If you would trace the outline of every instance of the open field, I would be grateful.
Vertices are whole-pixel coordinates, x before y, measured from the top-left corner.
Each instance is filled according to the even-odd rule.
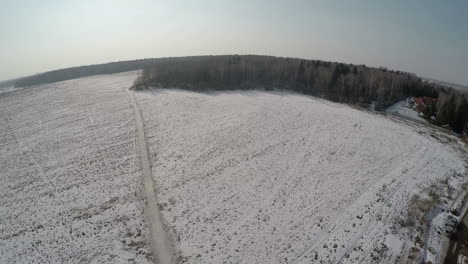
[[[177,90],[160,90],[156,89],[137,93],[145,121],[155,183],[159,191],[158,199],[165,221],[178,244],[179,261],[190,263],[306,263],[317,262],[370,263],[374,262],[387,263],[398,262],[423,255],[418,237],[421,231],[413,218],[417,216],[424,217],[425,213],[417,210],[430,210],[438,204],[449,207],[460,191],[465,168],[459,152],[449,144],[443,144],[425,127],[398,122],[392,119],[306,96],[271,92],[235,92],[199,93]],[[451,193],[448,197],[441,181],[445,181]]]
[[[135,72],[88,77],[0,94],[0,263],[152,263],[156,238],[150,236],[149,226],[154,229],[153,217],[146,217],[150,191],[144,191],[142,170],[154,183],[157,206],[179,263],[400,263],[404,260],[438,259],[431,253],[441,242],[432,235],[441,229],[450,208],[459,203],[466,183],[466,146],[455,138],[417,124],[355,109],[347,106],[292,93],[239,91],[208,93],[156,89],[134,92],[135,102],[128,91],[136,76]],[[430,232],[425,232],[426,220],[434,218],[441,223]],[[145,164],[144,151],[147,145],[149,164]],[[141,110],[142,118],[134,115]]]
[[[144,201],[140,196],[141,186],[140,164],[136,149],[134,120],[127,90],[135,78],[135,71],[125,74],[91,77],[35,87],[0,95],[0,263],[129,263],[133,262],[144,263],[151,262],[146,240],[147,230],[143,215]]]

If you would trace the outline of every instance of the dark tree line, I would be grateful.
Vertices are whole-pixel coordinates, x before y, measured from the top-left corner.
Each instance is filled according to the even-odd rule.
[[[455,132],[460,133],[468,133],[468,94],[464,93],[461,91],[450,88],[444,88],[439,90],[439,95],[436,107],[437,112],[436,119],[437,124],[441,125],[448,124]]]
[[[136,82],[138,88],[149,86],[170,87],[179,87],[197,90],[216,89],[251,89],[258,88],[292,90],[321,97],[338,102],[363,105],[368,104],[375,101],[381,109],[408,96],[437,96],[436,85],[425,82],[413,74],[395,71],[390,71],[384,68],[380,69],[357,65],[311,60],[248,55],[244,56],[231,55],[233,56],[216,56],[194,57],[177,60],[167,60],[144,69],[142,74]]]
[[[155,64],[168,58],[161,58],[159,59],[146,59],[114,62],[102,64],[82,66],[63,69],[55,70],[19,79],[15,81],[15,87],[20,87],[36,85],[63,81],[82,77],[105,74],[111,74],[142,69]]]
[[[435,122],[440,125],[449,124],[456,132],[461,133],[466,126],[468,118],[468,96],[458,91],[437,83],[425,81],[413,74],[399,71],[393,71],[383,67],[375,68],[365,66],[324,61],[249,55],[226,55],[224,56],[203,56],[145,59],[84,66],[56,70],[19,79],[13,80],[15,87],[36,85],[95,75],[116,73],[142,69],[142,73],[135,82],[135,88],[139,89],[150,86],[163,87],[175,87],[195,90],[258,89],[274,89],[289,90],[324,98],[333,101],[364,106],[375,102],[377,111],[409,96],[419,96],[439,97],[436,107],[430,110],[437,113]]]
[[[19,80],[17,79],[10,79],[12,80],[8,80],[0,81],[0,88],[11,87],[9,86],[14,86],[14,84]]]
[[[388,70],[386,67],[374,68],[363,65],[357,65],[323,61],[250,55],[227,55],[225,56],[206,56],[177,58],[166,60],[145,68],[135,82],[135,89],[142,89],[150,86],[168,88],[175,87],[200,91],[207,90],[252,89],[272,89],[289,90],[320,97],[337,102],[366,106],[374,102],[377,110],[382,109],[398,101],[410,96],[419,97],[423,96],[434,97],[442,96],[434,110],[438,112],[435,122],[439,124],[448,124],[457,132],[463,132],[463,123],[468,120],[466,96],[454,90],[433,82],[427,82],[413,74],[405,72]]]

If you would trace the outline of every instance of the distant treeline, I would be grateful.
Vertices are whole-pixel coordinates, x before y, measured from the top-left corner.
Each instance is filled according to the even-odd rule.
[[[11,87],[9,86],[14,86],[15,84],[18,80],[19,79],[10,79],[12,80],[8,80],[0,81],[0,88]]]
[[[14,86],[19,87],[36,85],[63,81],[82,77],[105,74],[111,74],[136,70],[145,68],[155,64],[160,61],[167,59],[165,58],[153,58],[151,59],[145,59],[126,61],[113,62],[109,63],[74,67],[56,70],[43,73],[19,79],[15,81]]]
[[[409,96],[419,97],[423,96],[434,97],[442,96],[437,105],[437,115],[433,122],[441,125],[448,124],[457,132],[462,132],[468,118],[467,105],[467,97],[459,92],[436,83],[425,81],[413,74],[405,72],[389,70],[385,68],[374,68],[365,66],[315,60],[249,55],[227,55],[223,56],[206,56],[175,58],[159,62],[145,68],[135,82],[134,89],[141,89],[149,87],[176,88],[181,88],[199,91],[210,90],[251,89],[271,89],[289,90],[320,97],[333,101],[363,106],[367,106],[374,102],[377,111]]]
[[[156,58],[117,62],[60,69],[6,82],[0,85],[7,86],[14,84],[15,87],[29,86],[56,82],[93,75],[110,74],[135,70],[143,69],[142,73],[135,82],[135,88],[139,89],[150,86],[159,87],[174,87],[197,90],[257,89],[262,88],[267,90],[276,89],[295,91],[339,102],[364,106],[375,103],[377,111],[409,96],[421,97],[419,96],[440,97],[435,108],[436,114],[434,123],[441,125],[448,124],[458,133],[462,133],[468,119],[468,95],[440,84],[429,81],[425,81],[413,74],[409,73],[365,66],[315,60],[307,60],[292,58],[283,58],[268,56],[244,55],[226,55],[224,56],[203,56],[164,58]]]

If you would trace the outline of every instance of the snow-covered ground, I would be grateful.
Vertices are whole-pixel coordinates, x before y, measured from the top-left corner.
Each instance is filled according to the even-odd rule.
[[[248,92],[196,93],[185,91],[156,89],[134,93],[142,112],[157,199],[170,240],[178,254],[178,263],[357,263],[395,263],[416,256],[428,259],[438,259],[434,254],[441,243],[434,235],[444,226],[448,210],[460,202],[462,186],[466,183],[466,147],[455,138],[416,124],[301,95],[275,92]],[[142,185],[141,160],[137,143],[136,119],[127,89],[136,77],[136,72],[89,77],[0,94],[0,263],[152,263],[148,224],[144,214],[146,203]],[[434,223],[429,236],[422,237],[426,214],[421,212],[430,209]],[[429,241],[430,248],[424,246],[424,241]],[[139,133],[139,142],[146,138]]]
[[[149,263],[151,258],[147,244],[147,230],[143,212],[144,200],[140,194],[142,187],[139,157],[137,156],[134,117],[127,89],[136,77],[136,72],[122,74],[90,77],[34,87],[0,95],[0,263]]]
[[[20,87],[7,86],[9,87],[0,87],[0,95],[4,93],[14,92],[13,91],[24,89]]]
[[[401,115],[401,116],[427,123],[427,121],[419,115],[417,111],[410,107],[406,99],[398,102],[392,105],[386,109],[386,113]]]
[[[441,138],[446,136],[418,125],[305,96],[285,93],[247,92],[199,93],[177,90],[155,90],[137,92],[137,97],[143,113],[152,163],[152,171],[164,220],[176,244],[180,263],[335,263],[399,263],[410,258],[424,257],[421,233],[425,226],[425,215],[417,210],[429,209],[437,203],[448,207],[459,196],[466,172],[462,154],[454,146],[458,143],[441,143]],[[449,137],[450,142],[457,140]],[[417,221],[424,222],[418,226]]]

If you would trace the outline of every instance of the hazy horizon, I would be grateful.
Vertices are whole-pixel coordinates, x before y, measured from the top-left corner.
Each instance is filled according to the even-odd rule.
[[[421,76],[464,85],[468,85],[468,19],[465,14],[468,9],[468,3],[463,1],[440,2],[436,1],[406,1],[378,2],[367,0],[350,2],[332,1],[238,1],[234,2],[214,1],[189,1],[182,3],[169,3],[145,0],[131,1],[54,1],[13,1],[3,1],[0,13],[0,32],[3,41],[0,45],[0,80],[10,79],[61,68],[143,58],[230,54],[254,54],[326,60],[388,68],[416,73]]]

